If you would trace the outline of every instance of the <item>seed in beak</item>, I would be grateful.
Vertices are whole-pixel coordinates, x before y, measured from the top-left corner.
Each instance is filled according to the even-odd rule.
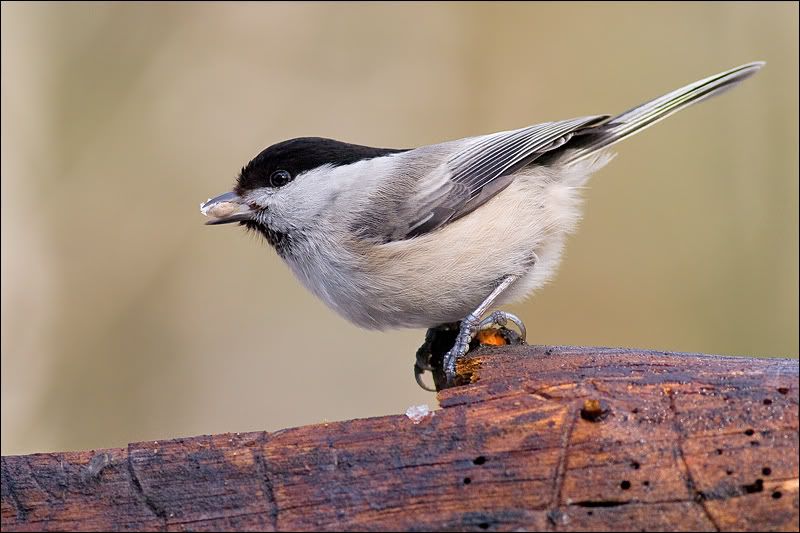
[[[242,205],[234,202],[222,202],[218,202],[207,206],[201,206],[201,210],[204,215],[216,218],[225,218],[237,211]]]

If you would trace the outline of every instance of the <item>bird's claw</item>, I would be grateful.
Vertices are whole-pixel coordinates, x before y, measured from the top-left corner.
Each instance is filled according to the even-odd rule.
[[[414,365],[414,376],[417,383],[423,390],[430,392],[437,392],[437,389],[429,386],[423,381],[422,377],[426,371],[433,371],[433,369],[430,365],[422,366],[417,362]]]
[[[509,321],[516,325],[519,332],[520,339],[523,343],[526,339],[526,327],[520,318],[511,313],[503,311],[495,311],[481,321],[478,326],[478,330],[483,330],[495,326],[506,327]]]

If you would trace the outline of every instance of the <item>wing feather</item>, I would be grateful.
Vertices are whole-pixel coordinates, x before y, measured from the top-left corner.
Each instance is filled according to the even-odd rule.
[[[529,127],[424,147],[394,155],[399,160],[395,165],[397,175],[392,179],[386,179],[378,192],[379,200],[370,203],[367,211],[357,213],[352,222],[352,230],[362,238],[387,242],[407,239],[430,232],[471,212],[507,187],[515,178],[515,172],[549,151],[566,143],[574,133],[603,123],[609,116],[601,115],[537,124]]]
[[[468,144],[449,157],[445,164],[449,178],[444,184],[446,195],[439,189],[440,201],[432,210],[422,210],[410,223],[404,238],[413,237],[433,230],[472,211],[501,191],[513,181],[513,173],[528,164],[547,151],[564,144],[576,130],[593,126],[607,119],[607,116],[590,116],[555,122],[543,123],[516,130],[497,133],[471,139]]]

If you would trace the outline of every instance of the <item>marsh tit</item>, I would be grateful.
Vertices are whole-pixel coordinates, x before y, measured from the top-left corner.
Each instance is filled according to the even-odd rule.
[[[233,191],[208,200],[200,208],[213,224],[237,223],[262,234],[306,287],[342,316],[364,328],[425,328],[461,321],[457,340],[442,362],[448,380],[453,381],[456,359],[466,353],[471,340],[481,328],[511,320],[525,333],[520,319],[500,310],[481,320],[493,305],[521,300],[550,280],[559,264],[566,236],[576,228],[581,212],[580,191],[591,175],[613,159],[607,148],[686,107],[732,87],[757,72],[765,63],[756,61],[698,81],[617,115],[585,116],[409,149],[373,148],[322,138],[296,138],[265,148],[242,169]]]

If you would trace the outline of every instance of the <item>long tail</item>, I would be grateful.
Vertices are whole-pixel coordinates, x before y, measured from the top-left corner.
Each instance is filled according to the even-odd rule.
[[[753,62],[726,71],[693,83],[645,103],[614,117],[599,125],[577,132],[562,150],[563,157],[559,158],[559,163],[566,164],[576,162],[631,135],[635,134],[680,110],[707,98],[721,93],[753,75],[764,66],[765,62]]]

